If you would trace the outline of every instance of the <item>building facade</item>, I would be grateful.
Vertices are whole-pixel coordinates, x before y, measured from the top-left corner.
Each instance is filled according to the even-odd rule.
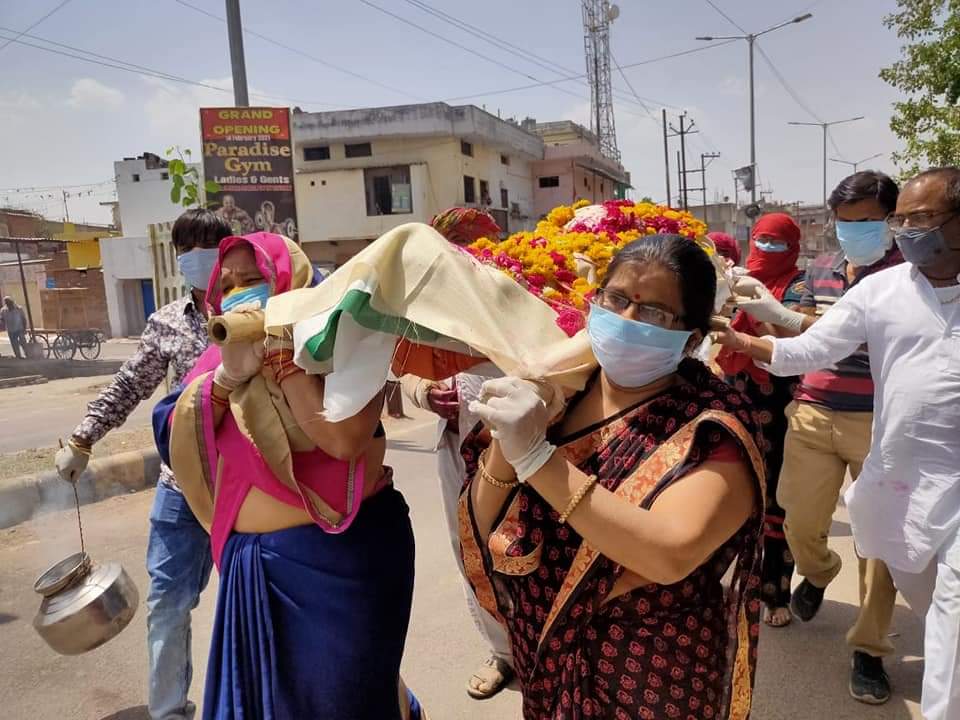
[[[145,153],[137,157],[128,157],[114,164],[122,236],[99,241],[110,330],[113,336],[130,336],[140,334],[145,326],[147,317],[164,302],[162,294],[155,285],[156,273],[154,262],[155,249],[151,244],[150,225],[173,222],[184,209],[170,201],[171,186],[166,161],[151,153]],[[156,251],[169,254],[168,248]]]
[[[534,213],[538,218],[560,205],[568,205],[580,200],[587,200],[592,204],[614,199],[624,199],[630,186],[630,176],[620,164],[603,156],[594,134],[579,124],[569,121],[538,123],[534,120],[528,119],[521,123],[523,127],[541,138],[544,144],[544,159],[533,163],[535,200]]]
[[[387,230],[408,222],[428,222],[434,214],[454,205],[488,208],[507,233],[531,227],[536,221],[532,164],[543,159],[543,142],[538,136],[473,106],[450,106],[442,102],[429,104],[318,113],[295,113],[292,117],[295,164],[295,187],[302,243],[313,260],[321,264],[338,266]]]

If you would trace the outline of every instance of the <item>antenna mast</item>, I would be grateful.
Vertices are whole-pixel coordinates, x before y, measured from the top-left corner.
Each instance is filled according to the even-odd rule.
[[[619,15],[619,8],[607,0],[583,0],[582,7],[585,36],[585,51],[588,81],[591,89],[591,131],[595,134],[602,154],[615,161],[620,162],[620,154],[617,143],[613,103],[609,35],[610,25]]]

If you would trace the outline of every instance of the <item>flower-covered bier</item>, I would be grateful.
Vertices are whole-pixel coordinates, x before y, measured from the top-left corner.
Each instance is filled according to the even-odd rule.
[[[650,203],[637,203],[627,200],[616,200],[593,206],[582,200],[575,205],[557,207],[538,223],[534,231],[517,232],[501,242],[487,237],[475,242],[466,249],[480,261],[498,267],[558,312],[557,324],[571,336],[584,327],[588,302],[603,279],[610,260],[621,247],[642,236],[663,233],[679,234],[697,241],[711,256],[716,255],[712,245],[705,237],[706,225],[689,213]]]

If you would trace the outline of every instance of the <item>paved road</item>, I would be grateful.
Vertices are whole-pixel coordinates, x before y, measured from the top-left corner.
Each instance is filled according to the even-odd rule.
[[[20,387],[0,390],[0,454],[29,448],[55,446],[59,438],[68,438],[84,414],[87,404],[113,376],[98,376],[50,381],[42,385]],[[137,346],[135,341],[121,340],[104,343],[102,358],[123,360],[132,355]],[[124,429],[131,429],[149,425],[151,410],[156,400],[163,396],[162,388],[151,402],[141,404],[129,419]],[[12,352],[5,333],[0,333],[0,355],[10,357]]]
[[[0,454],[30,448],[56,446],[58,438],[67,439],[85,414],[87,404],[97,396],[104,386],[112,380],[112,375],[54,380],[47,383],[0,390]],[[128,430],[149,425],[152,410],[156,402],[165,395],[165,389],[162,385],[152,399],[141,404],[132,414],[123,427]]]
[[[30,586],[41,569],[77,549],[72,514],[59,512],[0,533],[0,696],[3,700],[2,718],[57,720],[143,720],[145,691],[145,613],[142,606],[130,627],[107,645],[82,657],[59,657],[45,646],[29,625],[39,603]],[[413,419],[391,433],[390,463],[397,469],[397,482],[410,503],[417,541],[417,576],[413,616],[402,673],[436,719],[500,720],[518,717],[519,696],[512,690],[484,703],[466,697],[462,685],[485,653],[464,606],[460,583],[442,521],[430,442],[433,424]],[[856,575],[851,538],[840,509],[833,542],[848,564],[830,589],[821,614],[812,624],[763,632],[754,716],[758,720],[861,720],[906,720],[920,717],[917,707],[920,677],[920,625],[905,608],[898,608],[895,621],[900,655],[887,665],[898,693],[888,705],[877,709],[857,704],[847,696],[848,653],[842,638],[855,613]],[[138,584],[142,601],[148,585],[143,565],[147,521],[152,492],[114,498],[83,508],[88,550],[99,561],[120,561]],[[215,599],[215,579],[194,615],[195,693],[199,697]]]
[[[138,340],[132,339],[116,339],[103,343],[99,359],[125,359],[133,353],[137,345]],[[7,357],[13,357],[14,353],[5,332],[0,332],[0,356]]]

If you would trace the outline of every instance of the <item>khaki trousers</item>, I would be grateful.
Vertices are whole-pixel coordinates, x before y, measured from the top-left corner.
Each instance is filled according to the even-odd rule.
[[[817,587],[824,588],[840,573],[841,557],[827,545],[833,515],[847,470],[855,481],[870,447],[872,412],[839,412],[806,402],[794,402],[785,410],[789,421],[777,499],[785,511],[784,531],[795,561],[797,572]],[[876,658],[890,654],[894,649],[888,637],[896,596],[896,590],[886,565],[878,560],[859,558],[860,613],[847,635],[847,644]]]

